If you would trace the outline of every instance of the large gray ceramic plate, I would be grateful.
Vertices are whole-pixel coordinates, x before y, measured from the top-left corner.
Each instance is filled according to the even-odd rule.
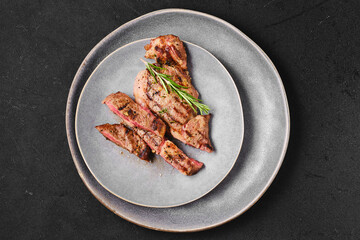
[[[133,20],[123,25],[107,36],[90,52],[81,65],[75,77],[70,90],[67,104],[66,119],[67,134],[70,148],[75,165],[84,183],[95,197],[110,210],[121,217],[139,225],[156,230],[181,232],[188,231],[199,231],[221,225],[239,216],[257,202],[271,184],[281,166],[286,150],[289,137],[289,114],[286,96],[280,76],[268,57],[253,41],[232,25],[220,19],[210,15],[193,11],[178,9],[167,9],[150,13]],[[230,73],[240,93],[243,110],[245,131],[243,143],[239,157],[229,175],[213,190],[203,197],[191,203],[176,208],[151,208],[138,206],[122,200],[110,193],[99,184],[88,169],[80,153],[75,134],[75,113],[81,90],[89,77],[99,63],[108,55],[120,47],[136,40],[169,33],[180,36],[183,40],[188,41],[203,47],[213,54],[225,67]]]
[[[152,207],[173,207],[185,204],[202,197],[220,183],[229,172],[237,159],[240,151],[244,130],[242,109],[237,89],[230,75],[219,61],[205,49],[190,43],[184,43],[188,53],[188,66],[194,86],[199,90],[201,99],[210,107],[213,114],[211,121],[210,134],[215,150],[212,154],[187,146],[179,141],[177,145],[191,157],[204,163],[205,167],[194,176],[184,176],[167,163],[158,155],[154,156],[151,163],[142,160],[124,150],[124,154],[120,154],[121,148],[107,140],[93,127],[106,123],[119,123],[119,118],[100,102],[110,93],[120,91],[132,96],[134,81],[137,73],[146,68],[140,60],[145,54],[144,46],[149,43],[151,39],[142,39],[126,45],[113,52],[100,63],[88,80],[81,94],[76,115],[75,125],[78,144],[85,162],[99,183],[112,193],[122,199],[138,205]]]

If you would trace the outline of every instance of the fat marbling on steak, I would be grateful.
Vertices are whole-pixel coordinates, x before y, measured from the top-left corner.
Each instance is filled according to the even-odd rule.
[[[127,150],[131,153],[137,156],[143,160],[148,160],[150,149],[140,136],[130,129],[126,127],[122,124],[107,124],[100,125],[95,127],[104,137],[119,146]]]

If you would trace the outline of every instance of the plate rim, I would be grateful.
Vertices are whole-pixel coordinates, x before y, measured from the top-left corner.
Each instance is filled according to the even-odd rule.
[[[133,19],[121,25],[106,36],[94,46],[81,63],[73,79],[69,92],[67,100],[65,119],[66,130],[68,142],[71,154],[79,175],[85,185],[95,198],[107,208],[118,216],[130,222],[143,227],[154,230],[168,232],[196,232],[211,229],[220,226],[233,220],[241,215],[249,209],[263,196],[274,180],[277,175],[284,160],[290,137],[290,111],[284,86],[280,76],[274,64],[264,51],[252,40],[245,34],[233,25],[218,17],[198,11],[179,8],[168,8],[150,12]],[[179,12],[192,14],[202,16],[224,24],[246,40],[264,59],[271,67],[275,75],[279,86],[280,86],[281,94],[285,109],[286,125],[286,129],[285,136],[279,160],[273,173],[260,193],[245,207],[232,216],[223,221],[204,227],[183,230],[171,229],[165,229],[153,227],[140,223],[125,217],[118,213],[100,198],[89,185],[86,178],[81,170],[81,167],[76,156],[76,145],[73,140],[71,134],[71,115],[72,101],[76,96],[76,87],[79,83],[77,81],[87,61],[112,35],[135,22],[147,17],[154,15],[166,13],[171,13],[173,12]]]
[[[233,160],[231,165],[227,171],[221,179],[217,183],[202,194],[195,198],[185,202],[179,204],[164,206],[154,206],[137,203],[124,198],[112,191],[101,182],[91,169],[89,165],[84,156],[83,151],[81,147],[79,142],[78,131],[78,114],[80,103],[84,93],[86,87],[92,77],[97,71],[105,61],[122,49],[130,45],[135,44],[142,41],[149,41],[153,38],[146,38],[142,39],[139,39],[126,44],[116,49],[110,53],[103,59],[99,63],[87,79],[81,91],[76,105],[75,116],[75,134],[76,142],[78,146],[81,156],[91,174],[100,185],[110,193],[119,198],[129,203],[143,207],[156,208],[161,208],[159,209],[177,207],[185,205],[200,199],[209,193],[213,190],[226,178],[233,168],[239,157],[241,150],[243,142],[245,129],[244,126],[244,117],[241,98],[240,94],[234,81],[231,75],[223,64],[210,52],[204,48],[196,44],[186,41],[182,41],[185,43],[196,47],[208,54],[214,59],[218,62],[219,66],[224,69],[226,74],[228,75],[231,80],[232,85],[236,92],[240,107],[241,119],[242,124],[240,129],[241,133],[239,144],[238,152],[236,154],[235,160]]]

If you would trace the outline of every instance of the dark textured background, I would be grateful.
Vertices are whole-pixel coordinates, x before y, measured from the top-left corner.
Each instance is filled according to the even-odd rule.
[[[183,239],[360,239],[360,168],[359,127],[360,67],[360,1],[287,1],[283,0],[251,1],[103,1],[0,1],[0,8],[0,181],[0,239]],[[291,114],[291,137],[288,151],[283,165],[273,184],[261,200],[246,213],[230,223],[209,231],[187,234],[162,233],[140,227],[126,221],[109,211],[92,196],[80,179],[73,163],[67,143],[65,128],[65,110],[68,91],[77,69],[88,52],[106,35],[127,21],[154,10],[175,7],[197,10],[217,16],[236,26],[251,38],[267,53],[279,70],[287,92]]]

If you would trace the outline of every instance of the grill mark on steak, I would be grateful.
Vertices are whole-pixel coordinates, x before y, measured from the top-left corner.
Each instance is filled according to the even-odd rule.
[[[128,103],[124,104],[124,105],[119,107],[118,110],[120,111],[127,107],[129,103]]]
[[[148,100],[153,100],[152,96],[148,93],[150,92],[146,92],[146,96],[150,99]]]
[[[158,96],[160,92],[158,91],[154,91],[152,94],[152,98],[156,97],[157,94]]]
[[[113,112],[121,117],[128,122],[131,127],[135,126],[143,129],[148,131],[152,131],[153,133],[162,137],[165,135],[166,130],[166,126],[164,122],[157,118],[147,109],[142,107],[134,102],[130,97],[123,93],[117,92],[118,93],[111,94],[103,101]],[[124,106],[125,105],[127,106],[118,111],[118,109]]]
[[[157,119],[153,121],[152,124],[152,128],[155,132],[157,129],[159,124],[158,123],[159,120]]]
[[[148,160],[149,155],[150,153],[150,149],[147,145],[142,139],[142,138],[133,131],[129,129],[123,124],[104,124],[95,127],[106,139],[125,149],[131,153],[135,155],[144,160]]]
[[[163,138],[154,134],[151,132],[141,129],[135,127],[133,129],[147,144],[156,154],[159,154],[162,146],[165,140],[165,138]]]
[[[185,175],[192,175],[196,173],[203,167],[203,163],[197,161],[185,155],[175,144],[168,140],[167,140],[162,147],[160,155],[170,164],[177,169],[182,173]]]

